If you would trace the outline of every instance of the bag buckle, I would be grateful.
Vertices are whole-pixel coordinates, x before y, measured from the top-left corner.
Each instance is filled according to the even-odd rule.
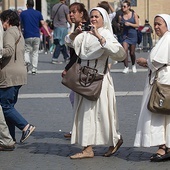
[[[87,66],[83,66],[80,70],[80,72],[79,81],[82,86],[86,87],[90,86],[93,82],[95,78],[98,71],[97,69],[91,68]]]

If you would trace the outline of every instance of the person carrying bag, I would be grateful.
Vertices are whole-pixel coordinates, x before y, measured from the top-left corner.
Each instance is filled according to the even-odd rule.
[[[170,100],[169,96],[170,76],[170,16],[167,14],[157,14],[154,19],[154,29],[157,36],[159,36],[159,40],[156,44],[152,49],[148,59],[142,58],[137,58],[137,63],[141,66],[148,67],[148,76],[146,80],[145,88],[143,93],[143,97],[141,107],[134,144],[135,147],[150,147],[154,146],[158,147],[157,151],[150,157],[150,161],[154,162],[158,162],[168,160],[170,157],[170,114],[169,108]]]
[[[80,81],[81,85],[86,85],[90,87],[92,82],[96,79],[94,75],[102,75],[103,77],[100,95],[97,99],[93,101],[88,99],[82,95],[76,92],[74,94],[74,117],[71,140],[71,144],[78,144],[84,147],[83,151],[79,153],[74,154],[70,156],[71,159],[90,158],[94,158],[94,153],[91,145],[106,145],[106,144],[110,146],[108,150],[104,155],[106,157],[110,156],[116,152],[122,144],[123,140],[121,134],[119,133],[118,126],[115,93],[112,79],[108,70],[105,74],[104,72],[108,56],[114,60],[121,61],[125,59],[125,51],[121,45],[116,39],[113,35],[112,30],[111,23],[107,11],[100,7],[95,7],[90,12],[90,23],[88,27],[91,27],[90,31],[82,31],[82,24],[81,22],[73,33],[67,35],[65,39],[67,45],[74,48],[76,55],[81,58]],[[87,77],[85,79],[81,76],[85,74],[89,72],[90,84]],[[71,68],[67,71],[66,76],[68,72]]]

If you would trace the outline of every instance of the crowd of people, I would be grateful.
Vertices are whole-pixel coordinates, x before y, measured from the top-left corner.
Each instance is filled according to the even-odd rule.
[[[148,59],[142,58],[136,59],[135,53],[135,49],[137,42],[137,30],[139,26],[139,18],[137,13],[131,9],[130,1],[126,0],[121,4],[121,9],[115,12],[113,7],[107,1],[103,1],[98,4],[88,12],[85,8],[84,4],[77,2],[73,3],[68,7],[65,0],[59,0],[61,1],[52,7],[52,18],[54,22],[53,39],[55,47],[52,57],[52,63],[59,63],[58,58],[61,51],[65,60],[69,60],[62,73],[63,78],[76,61],[83,66],[95,66],[99,74],[104,74],[100,97],[95,101],[91,101],[79,94],[71,91],[70,95],[70,99],[73,109],[72,131],[64,137],[71,137],[71,144],[78,144],[83,147],[82,152],[71,155],[71,159],[94,158],[93,146],[100,145],[104,145],[108,146],[108,151],[103,155],[108,158],[119,149],[123,143],[123,137],[119,130],[118,116],[114,86],[112,78],[110,74],[110,64],[113,62],[124,62],[125,67],[123,71],[125,74],[129,72],[128,59],[128,55],[130,55],[132,64],[132,72],[137,73],[136,64],[148,68],[148,74],[151,76],[147,78],[142,101],[140,114],[138,122],[134,144],[135,147],[145,147],[158,146],[157,152],[151,156],[150,161],[155,162],[163,161],[170,158],[170,137],[169,132],[170,128],[170,117],[167,115],[155,114],[148,110],[147,105],[152,87],[152,82],[155,76],[155,72],[164,65],[168,65],[159,72],[159,82],[166,84],[170,84],[169,78],[170,74],[169,42],[170,40],[170,16],[167,14],[159,14],[154,17],[154,28],[155,32],[160,39],[154,47],[150,44],[149,48],[151,51]],[[22,132],[20,142],[23,143],[32,133],[36,127],[30,123],[15,109],[20,88],[27,83],[27,71],[31,70],[32,74],[36,74],[38,66],[38,54],[40,43],[40,31],[43,32],[44,47],[46,54],[50,48],[49,41],[52,37],[52,31],[44,20],[42,14],[34,8],[34,0],[27,0],[27,10],[21,11],[20,13],[10,10],[3,11],[0,16],[0,60],[1,64],[0,75],[0,151],[11,151],[15,149],[15,145],[17,140],[15,136],[15,127],[19,128]],[[83,30],[83,23],[89,26],[89,31]],[[148,20],[146,20],[144,25],[148,27]],[[117,31],[114,26],[117,21]],[[67,22],[71,27],[69,32]],[[154,32],[151,27],[150,33]],[[39,23],[41,23],[41,29]]]

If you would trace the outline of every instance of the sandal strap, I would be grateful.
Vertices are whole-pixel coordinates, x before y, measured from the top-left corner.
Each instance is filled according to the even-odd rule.
[[[161,145],[160,147],[159,145],[159,149],[161,149],[165,151],[166,153],[167,147],[165,145]]]

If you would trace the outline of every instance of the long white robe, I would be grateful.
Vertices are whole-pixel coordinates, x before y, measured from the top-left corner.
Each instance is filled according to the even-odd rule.
[[[104,76],[101,93],[99,99],[96,101],[91,101],[86,99],[79,94],[75,93],[74,104],[74,111],[75,113],[73,125],[71,143],[73,144],[77,143],[84,147],[90,145],[107,145],[111,146],[116,145],[120,138],[120,134],[118,130],[118,123],[117,114],[115,93],[112,79],[109,72]],[[103,72],[107,58],[110,57],[114,60],[120,61],[125,59],[125,52],[123,48],[117,41],[113,36],[113,34],[106,29],[100,28],[98,33],[106,38],[106,43],[104,47],[101,46],[97,38],[85,32],[78,35],[72,44],[75,50],[77,55],[82,59],[82,65],[86,65],[88,59],[90,62],[90,66],[94,66],[95,62],[95,59],[98,59],[97,66],[99,73],[103,74]],[[70,45],[69,40],[68,42],[66,37],[67,44]]]
[[[140,114],[138,122],[134,144],[135,147],[141,147],[141,146],[145,147],[156,146],[164,144],[168,147],[170,147],[170,116],[167,115],[157,114],[150,112],[147,108],[147,106],[151,91],[152,87],[149,83],[149,77],[147,77],[143,95]],[[159,68],[163,66],[164,64],[168,64],[169,66],[165,67],[159,72],[158,77],[158,81],[163,84],[170,84],[170,36],[170,32],[166,32],[163,36],[158,42],[151,52],[148,62],[149,69],[153,70],[152,71],[151,82],[152,84],[155,75],[155,71]],[[148,73],[149,75],[149,71],[148,69]]]

